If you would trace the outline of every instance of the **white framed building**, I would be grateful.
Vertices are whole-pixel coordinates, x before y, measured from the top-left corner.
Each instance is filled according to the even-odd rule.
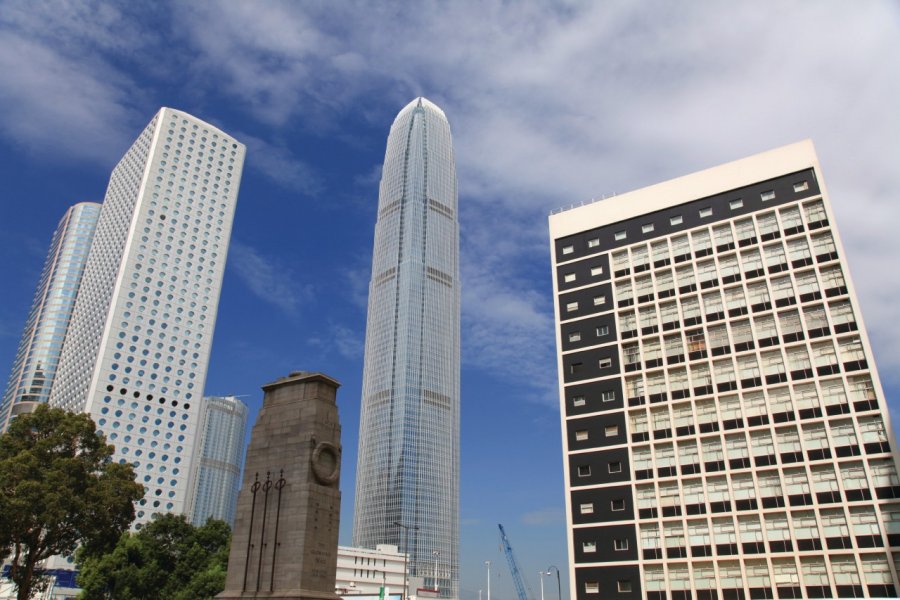
[[[137,507],[135,527],[139,528],[157,512],[184,513],[192,475],[191,464],[226,258],[246,148],[226,133],[182,111],[162,107],[113,170],[102,207],[50,397],[51,405],[89,413],[116,449],[114,459],[134,465],[138,482],[145,486],[145,495]]]
[[[373,596],[377,598],[382,587],[385,587],[385,598],[398,594],[402,596],[404,588],[404,576],[407,556],[394,545],[380,544],[374,549],[340,546],[338,548],[335,590],[337,594],[345,597],[360,596]],[[415,591],[411,588],[411,594]]]
[[[897,450],[884,396],[813,144],[806,141],[550,216],[572,599],[720,600],[786,598],[895,597],[900,589],[900,485]]]

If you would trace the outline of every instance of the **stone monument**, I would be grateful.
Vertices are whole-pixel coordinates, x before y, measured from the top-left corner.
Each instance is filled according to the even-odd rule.
[[[337,600],[334,592],[340,511],[339,475],[341,458],[340,427],[336,402],[337,381],[321,373],[295,372],[264,386],[263,406],[252,431],[244,469],[243,485],[239,496],[225,588],[216,598],[224,599]]]

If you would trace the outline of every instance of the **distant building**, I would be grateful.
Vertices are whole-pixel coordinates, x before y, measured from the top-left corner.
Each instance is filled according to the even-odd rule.
[[[338,552],[335,590],[337,594],[345,597],[362,595],[378,597],[382,586],[387,588],[385,597],[404,593],[404,582],[405,554],[399,551],[397,546],[384,544],[377,546],[374,550],[354,547],[338,546]],[[416,590],[411,588],[409,593],[414,594]]]
[[[353,534],[353,546],[370,548],[390,543],[409,553],[409,575],[424,578],[428,587],[439,587],[443,598],[458,597],[459,491],[460,329],[459,237],[456,174],[450,127],[443,110],[423,97],[415,99],[400,111],[390,128],[381,179],[369,291]],[[435,582],[434,556],[439,559]]]
[[[60,221],[52,237],[49,249],[5,392],[0,403],[0,432],[5,431],[13,417],[24,412],[31,412],[38,403],[46,403],[49,399],[65,335],[68,328],[75,300],[100,212],[100,204],[84,201],[69,208]]]
[[[241,485],[241,469],[244,455],[248,408],[242,401],[233,396],[223,397],[203,397],[200,411],[199,440],[196,446],[194,459],[195,479],[186,513],[195,525],[202,525],[210,518],[223,520],[233,527],[238,493]]]
[[[226,133],[183,112],[163,107],[131,146],[112,172],[49,399],[52,405],[89,413],[115,448],[114,460],[131,463],[146,492],[136,508],[136,529],[158,512],[185,513],[203,387],[206,377],[222,281],[246,148]]]
[[[674,600],[895,597],[900,589],[900,479],[887,405],[816,154],[810,142],[802,142],[550,216],[572,599]]]

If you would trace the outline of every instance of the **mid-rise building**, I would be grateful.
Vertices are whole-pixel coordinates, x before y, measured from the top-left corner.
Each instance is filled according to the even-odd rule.
[[[0,403],[0,432],[5,431],[11,419],[22,412],[31,412],[38,403],[46,403],[49,399],[63,343],[100,212],[100,204],[83,202],[69,208],[60,221],[52,237],[49,250],[27,320],[5,392]]]
[[[887,406],[818,161],[811,143],[803,142],[550,216],[572,599],[722,600],[784,598],[895,597],[900,589],[900,480]]]
[[[335,592],[343,597],[362,596],[378,597],[384,587],[384,598],[404,593],[404,576],[407,556],[394,545],[381,544],[374,549],[338,546]]]
[[[159,512],[185,512],[201,399],[205,382],[222,281],[245,152],[245,147],[226,133],[182,111],[162,107],[119,162],[111,176],[65,341],[50,399],[51,405],[89,413],[115,448],[115,460],[133,463],[138,480],[147,490],[137,509],[136,528]]]
[[[233,527],[238,494],[241,483],[241,471],[244,453],[244,444],[249,408],[235,396],[219,397],[212,396],[202,398],[200,410],[199,440],[195,448],[196,455],[193,461],[194,481],[186,512],[194,525],[201,526],[210,518],[223,520]]]
[[[459,347],[460,331],[459,242],[456,174],[450,127],[442,109],[420,97],[399,111],[389,133],[380,187],[368,306],[353,534],[353,546],[371,548],[390,543],[409,555],[410,576],[424,578],[426,587],[439,589],[443,598],[458,597],[459,487]],[[433,568],[435,555],[439,558],[436,581]]]

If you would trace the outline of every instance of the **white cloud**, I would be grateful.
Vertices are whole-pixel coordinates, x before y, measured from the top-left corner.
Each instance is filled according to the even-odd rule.
[[[297,158],[288,147],[268,142],[258,137],[236,131],[233,136],[247,146],[247,164],[286,189],[296,191],[308,196],[314,196],[322,190],[321,178],[309,164]]]
[[[302,302],[311,295],[311,288],[299,284],[297,275],[279,259],[265,256],[256,249],[242,242],[232,239],[228,259],[228,265],[253,294],[262,300],[280,309],[289,317],[298,317]]]

